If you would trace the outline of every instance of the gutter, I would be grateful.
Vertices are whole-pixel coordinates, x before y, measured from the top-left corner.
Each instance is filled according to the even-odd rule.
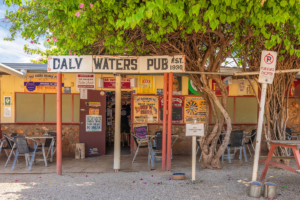
[[[9,74],[17,77],[21,79],[24,79],[25,78],[27,74],[27,70],[23,70],[23,69],[20,71],[16,70],[1,63],[0,64],[0,71],[2,71]]]

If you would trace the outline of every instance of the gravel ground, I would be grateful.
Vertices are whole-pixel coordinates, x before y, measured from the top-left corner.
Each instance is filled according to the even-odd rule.
[[[196,176],[198,180],[194,185],[190,182],[191,172],[191,168],[180,168],[175,171],[180,172],[186,172],[186,180],[168,180],[172,177],[170,173],[164,174],[158,171],[140,172],[99,173],[71,173],[60,176],[53,174],[5,174],[0,175],[0,199],[97,199],[178,199],[199,199],[203,200],[224,199],[255,199],[248,197],[249,180],[251,180],[252,165],[228,167],[218,171],[198,169]],[[266,180],[277,184],[277,199],[294,200],[300,200],[300,176],[284,170],[273,168],[269,168]],[[260,174],[263,166],[261,164],[259,174]]]

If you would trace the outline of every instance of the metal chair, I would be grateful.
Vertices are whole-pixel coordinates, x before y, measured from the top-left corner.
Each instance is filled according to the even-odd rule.
[[[249,136],[245,136],[245,140],[247,138],[249,138],[248,142],[245,142],[245,145],[247,145],[250,155],[251,156],[252,156],[249,146],[250,144],[255,152],[255,149],[253,145],[253,143],[255,140],[256,135],[257,133],[257,129],[255,129],[251,131],[251,135]]]
[[[27,140],[25,136],[17,136],[13,138],[15,139],[14,140],[18,148],[17,147],[16,155],[14,160],[13,165],[11,170],[13,170],[15,166],[16,162],[17,159],[19,155],[25,155],[25,159],[28,160],[30,159],[29,166],[28,172],[29,171],[30,171],[35,157],[35,153],[38,152],[42,151],[43,153],[45,163],[47,163],[45,155],[44,149],[37,149],[39,143],[34,140],[34,149],[30,148],[28,145]],[[30,153],[31,155],[31,160],[30,157]]]
[[[236,131],[232,131],[230,137],[230,139],[231,143],[227,145],[228,159],[229,163],[231,163],[230,153],[231,147],[237,148],[243,150],[244,152],[245,161],[247,162],[247,158],[246,153],[244,142],[244,135],[242,130],[238,130]],[[224,156],[222,156],[222,161],[224,160]],[[240,158],[241,160],[241,155]]]
[[[50,138],[46,138],[44,146],[45,150],[49,151],[47,152],[47,156],[48,158],[50,151],[51,153],[50,162],[54,161],[53,160],[53,156],[55,152],[56,152],[56,148],[55,149],[54,151],[53,148],[55,147],[56,147],[56,146],[55,141],[55,140]],[[48,132],[48,135],[55,137],[56,137],[56,132]],[[43,145],[39,145],[38,148],[41,148],[42,146]]]
[[[151,147],[151,161],[152,167],[154,167],[155,159],[156,154],[161,153],[162,153],[162,131],[159,131],[155,133],[155,136],[151,137],[151,138],[149,143]],[[151,139],[153,139],[153,144],[154,144],[152,147]],[[156,143],[154,139],[154,137],[156,139]]]
[[[293,140],[294,137],[296,140],[298,140],[298,136],[293,136],[292,133],[292,129],[288,128],[286,128],[285,132],[286,136],[286,140]],[[291,155],[291,148],[289,148],[289,155]]]
[[[217,144],[217,145],[221,145],[222,143],[222,134],[221,134],[218,139]],[[198,147],[196,153],[197,156],[197,153],[200,147],[200,142],[198,140],[199,139],[201,138],[198,136],[197,137],[197,141]],[[201,150],[201,154],[199,160],[200,163],[202,156],[203,151],[202,153],[202,147]],[[209,148],[211,145],[212,144],[209,144]],[[216,147],[215,149],[215,154],[216,152]]]
[[[9,162],[12,155],[13,153],[15,157],[16,155],[14,151],[18,149],[16,147],[15,149],[15,144],[13,140],[13,138],[17,136],[17,133],[12,133],[10,136],[10,137],[4,134],[4,141],[6,142],[7,146],[5,147],[3,147],[4,142],[0,145],[2,145],[2,148],[1,148],[0,151],[1,152],[1,149],[2,149],[4,149],[8,158],[6,162],[5,167],[7,166],[8,162]],[[10,150],[10,154],[8,156],[7,151],[8,150]]]
[[[131,134],[133,137],[135,143],[137,147],[137,149],[134,157],[132,163],[133,163],[137,155],[140,148],[147,148],[149,149],[148,156],[148,163],[150,163],[151,155],[151,151],[149,147],[150,147],[149,144],[149,140],[146,138],[141,138],[132,132],[131,133]],[[147,145],[142,145],[143,142],[145,144],[146,141]]]

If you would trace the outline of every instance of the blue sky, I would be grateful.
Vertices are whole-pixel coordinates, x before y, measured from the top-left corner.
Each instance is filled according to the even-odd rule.
[[[0,63],[29,63],[31,59],[35,59],[39,57],[39,55],[28,55],[23,51],[24,44],[29,44],[30,48],[34,45],[30,44],[30,40],[25,40],[21,37],[20,36],[15,39],[15,41],[4,41],[3,39],[8,36],[9,36],[9,32],[8,30],[10,26],[9,20],[5,20],[5,16],[6,10],[7,10],[11,11],[19,9],[17,5],[13,5],[10,7],[4,5],[2,0],[0,0]],[[39,45],[40,49],[45,49],[43,46]],[[43,41],[40,42],[43,43]]]

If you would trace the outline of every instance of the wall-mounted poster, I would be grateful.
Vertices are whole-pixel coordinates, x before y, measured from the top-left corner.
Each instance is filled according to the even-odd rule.
[[[193,119],[196,118],[198,124],[199,123],[205,123],[206,119],[206,105],[205,101],[202,96],[185,96],[184,109],[184,123],[193,123]]]
[[[212,87],[211,85],[212,90],[214,90],[216,95],[220,96],[221,95],[221,91],[220,91],[218,86],[216,82],[213,80],[212,81]],[[229,92],[229,83],[228,86],[225,82],[227,93]],[[221,77],[221,80],[224,82],[225,77]]]
[[[99,109],[93,108],[89,108],[89,115],[99,115]]]
[[[173,96],[172,103],[172,123],[183,123],[183,113],[184,97],[182,96]],[[164,121],[163,120],[163,105],[164,107],[163,101],[163,97],[161,96],[159,97],[160,113],[160,122]]]
[[[158,97],[156,96],[134,96],[134,123],[158,123]]]
[[[26,77],[24,79],[24,92],[39,93],[56,93],[57,91],[57,75],[52,73],[28,73]],[[62,74],[62,90],[64,86],[64,74]],[[64,92],[64,91],[65,90],[61,91]]]
[[[138,78],[137,90],[137,94],[155,94],[156,90],[155,92],[155,77],[154,77],[151,75],[139,75]]]
[[[173,95],[182,95],[182,77],[180,76],[173,76]]]
[[[4,106],[11,106],[11,96],[4,96]]]
[[[115,88],[116,78],[114,77],[104,77],[103,80],[103,88]],[[121,89],[131,89],[130,82],[130,78],[122,78],[121,83]]]
[[[102,130],[102,115],[86,115],[86,132],[101,132]]]
[[[192,94],[199,95],[199,93],[196,87],[191,79],[189,77],[188,84],[189,94]]]
[[[76,74],[76,91],[79,92],[81,88],[82,89],[95,89],[95,74]]]

